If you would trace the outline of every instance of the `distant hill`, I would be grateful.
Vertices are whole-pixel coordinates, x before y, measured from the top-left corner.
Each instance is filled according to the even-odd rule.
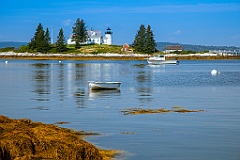
[[[22,46],[25,45],[29,44],[26,42],[1,42],[0,40],[0,50],[2,48],[13,47],[17,49]]]
[[[160,51],[165,51],[166,49],[166,45],[182,45],[185,51],[189,51],[200,52],[211,50],[239,50],[240,48],[240,47],[230,46],[207,46],[199,45],[183,44],[178,43],[164,42],[157,42],[157,46],[156,48]]]

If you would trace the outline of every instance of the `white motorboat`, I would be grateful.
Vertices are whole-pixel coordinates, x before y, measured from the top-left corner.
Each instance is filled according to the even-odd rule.
[[[147,59],[148,64],[158,65],[163,64],[177,64],[180,62],[177,60],[166,60],[166,57],[163,55],[159,55],[157,56],[151,57]]]
[[[90,89],[95,90],[102,90],[100,89],[105,90],[103,89],[107,90],[118,89],[120,87],[121,83],[122,82],[104,82],[92,81],[87,82],[89,83],[89,85]]]

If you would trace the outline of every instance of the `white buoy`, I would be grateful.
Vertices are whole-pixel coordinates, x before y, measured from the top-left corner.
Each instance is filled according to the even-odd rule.
[[[8,61],[5,61],[5,64],[8,64]]]
[[[218,71],[214,69],[211,71],[211,75],[215,76],[216,74],[217,76]]]
[[[62,63],[62,61],[59,61],[59,63]]]

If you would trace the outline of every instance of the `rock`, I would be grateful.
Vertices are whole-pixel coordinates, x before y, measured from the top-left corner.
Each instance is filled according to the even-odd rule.
[[[87,159],[98,160],[103,159],[102,151],[91,144],[83,140],[76,131],[69,129],[61,128],[57,126],[50,124],[45,124],[38,122],[33,122],[28,119],[11,119],[7,117],[0,115],[0,160],[19,159],[66,159],[64,160]]]

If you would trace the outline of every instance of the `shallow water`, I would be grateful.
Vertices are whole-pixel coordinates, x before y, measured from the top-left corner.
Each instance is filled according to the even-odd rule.
[[[181,61],[179,65],[168,65],[164,66],[152,65],[147,65],[146,61],[65,61],[61,64],[57,61],[11,60],[6,65],[4,60],[0,60],[0,114],[14,118],[28,118],[34,121],[40,121],[45,123],[64,122],[70,122],[59,126],[81,130],[97,132],[102,136],[89,137],[88,141],[100,147],[123,150],[124,154],[118,159],[170,159],[198,160],[205,159],[229,159],[236,160],[240,159],[240,83],[240,60],[190,61]],[[120,111],[126,108],[163,108],[170,109],[174,106],[179,106],[188,109],[204,110],[206,112],[192,113],[174,113],[143,115],[123,115]],[[121,81],[122,85],[119,90],[94,92],[90,91],[87,85],[87,81],[96,81]],[[210,75],[212,69],[218,69],[221,73],[215,76]]]

